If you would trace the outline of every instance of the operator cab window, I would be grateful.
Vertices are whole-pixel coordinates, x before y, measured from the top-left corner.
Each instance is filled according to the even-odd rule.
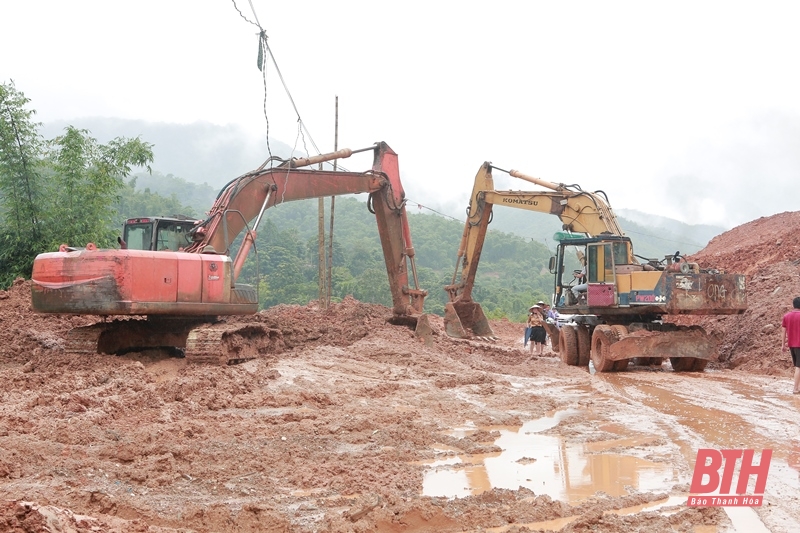
[[[127,244],[128,249],[145,250],[151,250],[152,234],[152,223],[144,223],[142,224],[128,224],[125,228],[125,233],[123,238]]]
[[[620,254],[618,249],[615,245],[619,243],[603,243],[601,244],[592,244],[588,246],[588,274],[587,278],[589,283],[609,283],[614,281],[614,265],[617,258],[621,256],[627,259],[624,246],[622,249],[622,254]]]
[[[625,242],[616,242],[612,244],[613,250],[614,265],[623,265],[629,263],[629,251],[628,247],[629,243]]]
[[[156,250],[163,251],[177,251],[188,246],[192,242],[188,231],[193,227],[193,223],[187,222],[159,221],[157,231]]]

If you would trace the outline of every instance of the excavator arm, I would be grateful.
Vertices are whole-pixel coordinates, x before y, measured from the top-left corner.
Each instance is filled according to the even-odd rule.
[[[257,169],[231,181],[218,196],[206,219],[193,230],[193,243],[181,252],[127,250],[96,250],[92,244],[85,250],[66,249],[38,256],[34,262],[33,305],[37,311],[51,313],[113,315],[169,315],[173,316],[246,314],[255,312],[258,302],[254,289],[236,282],[256,236],[255,232],[265,210],[280,203],[294,200],[357,193],[369,193],[369,204],[376,217],[388,275],[395,317],[414,317],[422,313],[425,291],[418,287],[412,243],[406,214],[404,190],[400,182],[397,154],[384,142],[362,150],[345,150],[308,158],[291,160],[278,167]],[[365,172],[334,172],[302,168],[367,150],[375,151],[372,169]],[[245,237],[233,262],[229,256],[233,242],[245,230]]]
[[[371,147],[355,151],[347,149],[308,158],[290,160],[278,167],[254,170],[232,181],[221,191],[207,218],[195,231],[196,241],[186,251],[192,252],[229,254],[232,243],[241,232],[246,230],[245,237],[233,264],[233,283],[237,279],[246,258],[255,240],[257,226],[265,209],[290,201],[347,194],[368,193],[371,210],[375,213],[387,270],[395,315],[421,314],[426,291],[419,290],[415,264],[415,254],[411,238],[405,206],[405,194],[399,178],[398,156],[384,141]],[[309,169],[310,165],[345,157],[367,150],[374,150],[373,168],[365,172],[338,172]],[[407,263],[411,266],[411,281]],[[251,230],[249,223],[256,220]]]
[[[547,190],[527,191],[495,191],[492,174],[493,166],[485,161],[476,175],[468,209],[468,214],[458,251],[456,267],[451,283],[445,287],[450,301],[445,307],[445,329],[450,336],[463,337],[467,335],[466,329],[472,330],[473,334],[480,337],[492,337],[493,333],[480,305],[472,301],[472,292],[482,249],[494,205],[498,205],[552,214],[559,217],[565,230],[591,236],[603,234],[624,235],[613,212],[603,194],[583,191],[576,185],[557,184],[526,175],[516,170],[509,171],[509,175],[537,185]]]

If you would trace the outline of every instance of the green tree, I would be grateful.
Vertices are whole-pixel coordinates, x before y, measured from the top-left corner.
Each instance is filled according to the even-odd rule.
[[[45,249],[43,215],[46,211],[46,193],[43,181],[41,159],[44,144],[36,129],[40,125],[32,120],[35,111],[27,108],[29,101],[11,82],[0,86],[0,286],[6,286],[18,275],[29,275],[32,255]]]
[[[119,229],[126,220],[133,217],[150,216],[169,216],[182,215],[190,217],[196,217],[197,213],[195,209],[182,203],[174,192],[169,196],[158,194],[147,188],[139,191],[136,187],[137,178],[134,178],[127,182],[120,195],[119,201],[115,204],[116,212],[116,220],[114,226]]]
[[[65,129],[65,133],[49,143],[48,161],[53,171],[51,181],[54,203],[52,214],[59,223],[53,234],[55,240],[74,245],[83,245],[92,241],[100,246],[108,246],[113,242],[117,211],[114,206],[120,201],[120,194],[126,187],[125,179],[133,166],[148,166],[153,160],[152,146],[138,139],[116,138],[104,146],[90,136],[88,131],[69,126]]]
[[[0,85],[0,286],[6,286],[17,276],[30,276],[34,257],[40,252],[55,250],[59,244],[83,245],[89,242],[108,247],[113,241],[118,214],[115,206],[126,186],[125,180],[134,166],[147,166],[153,159],[152,146],[138,139],[117,138],[104,145],[99,143],[85,130],[67,126],[64,134],[49,142],[43,140],[37,132],[39,125],[31,120],[36,111],[27,108],[30,101],[11,82]]]

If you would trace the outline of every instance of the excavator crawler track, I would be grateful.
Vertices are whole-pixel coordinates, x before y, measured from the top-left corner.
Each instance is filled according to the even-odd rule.
[[[169,354],[185,357],[190,364],[200,364],[231,365],[262,357],[269,353],[283,351],[283,342],[281,332],[259,324],[233,324],[208,320],[162,319],[147,320],[120,320],[99,323],[70,330],[65,337],[65,351],[70,354],[102,354],[120,355],[152,349],[161,349]]]
[[[282,337],[279,331],[270,329],[260,324],[250,324],[244,325],[220,323],[199,326],[190,332],[186,340],[185,356],[189,364],[215,364],[230,365],[237,364],[261,357],[269,353],[280,350],[282,346]]]

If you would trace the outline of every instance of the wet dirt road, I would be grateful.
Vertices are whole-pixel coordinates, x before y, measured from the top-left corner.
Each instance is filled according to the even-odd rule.
[[[328,313],[290,305],[270,312],[288,322],[275,325],[306,340],[265,358],[230,367],[187,366],[184,360],[151,355],[65,357],[55,340],[0,364],[0,526],[19,527],[24,523],[58,524],[63,530],[112,532],[233,531],[564,531],[800,532],[800,395],[792,395],[789,378],[713,369],[700,374],[674,373],[666,362],[660,369],[630,367],[627,372],[602,374],[564,365],[554,356],[532,358],[518,341],[522,326],[504,321],[491,323],[500,340],[495,343],[449,339],[439,335],[427,346],[405,328],[385,325],[383,310],[352,302]],[[774,451],[762,508],[692,508],[685,506],[698,448],[768,448]]]

